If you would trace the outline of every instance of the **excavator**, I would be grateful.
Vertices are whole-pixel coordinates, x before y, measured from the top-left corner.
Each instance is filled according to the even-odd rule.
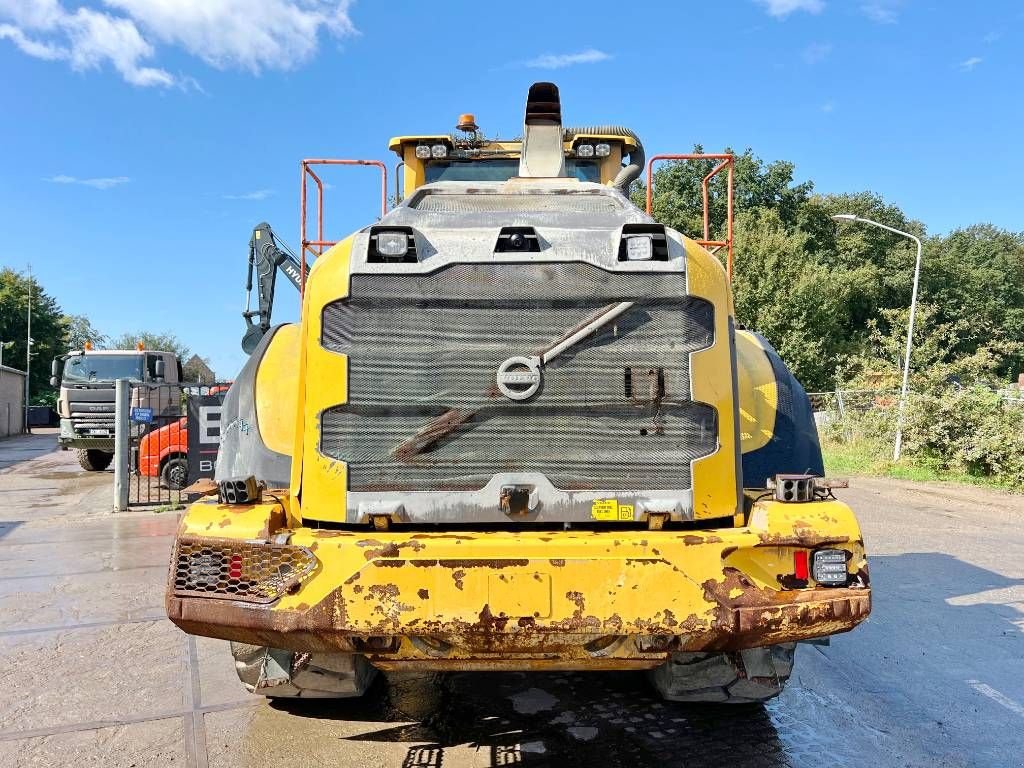
[[[389,143],[402,165],[402,201],[381,218],[335,243],[306,235],[304,187],[302,257],[312,248],[312,268],[283,254],[269,228],[257,228],[250,253],[250,276],[259,275],[260,307],[246,312],[248,360],[225,397],[215,488],[187,508],[176,537],[166,593],[167,615],[184,632],[230,641],[238,677],[250,692],[271,697],[355,697],[365,693],[379,670],[644,670],[665,699],[709,704],[761,703],[779,694],[792,673],[797,643],[820,642],[858,626],[872,610],[866,547],[854,512],[833,494],[843,483],[826,478],[809,398],[766,339],[739,324],[731,292],[732,240],[718,241],[693,237],[656,221],[627,196],[647,160],[637,134],[620,126],[564,127],[559,90],[553,83],[535,83],[527,96],[521,139],[487,139],[466,114],[453,132],[398,136]],[[302,298],[300,322],[270,325],[276,268],[294,283],[296,266]],[[725,245],[726,263],[711,251]]]

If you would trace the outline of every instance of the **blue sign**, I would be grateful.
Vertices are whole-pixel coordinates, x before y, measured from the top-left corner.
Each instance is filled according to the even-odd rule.
[[[135,407],[131,409],[130,418],[132,422],[151,424],[153,421],[153,408],[147,408]]]

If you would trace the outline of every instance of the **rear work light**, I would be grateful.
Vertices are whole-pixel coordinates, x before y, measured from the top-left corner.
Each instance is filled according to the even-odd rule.
[[[416,146],[415,153],[417,159],[431,159],[431,147],[428,145],[421,145]]]
[[[815,581],[822,585],[829,586],[845,586],[847,582],[847,560],[848,554],[845,550],[823,549],[814,552],[813,559],[812,573]]]
[[[652,259],[653,255],[652,235],[632,235],[624,238],[626,247],[626,259],[630,261],[647,261]]]

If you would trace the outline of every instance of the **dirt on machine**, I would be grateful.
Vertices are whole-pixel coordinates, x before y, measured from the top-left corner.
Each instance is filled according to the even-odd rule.
[[[238,675],[252,693],[276,697],[346,697],[363,695],[378,670],[643,670],[667,700],[733,703],[762,702],[780,693],[793,669],[795,646],[851,630],[870,614],[871,594],[864,542],[854,513],[833,494],[843,483],[826,480],[810,401],[767,339],[741,326],[732,306],[732,158],[728,155],[647,156],[635,132],[620,126],[565,127],[557,86],[539,82],[530,88],[520,139],[488,139],[468,114],[452,133],[405,135],[389,142],[399,160],[398,205],[387,211],[387,167],[376,160],[303,160],[301,252],[288,259],[266,228],[249,255],[259,277],[260,308],[246,311],[248,361],[224,399],[215,491],[188,507],[177,535],[166,596],[169,619],[190,634],[230,640]],[[699,233],[678,233],[630,202],[630,185],[664,157],[713,162],[704,187],[717,174],[727,175],[728,221]],[[382,174],[382,217],[336,243],[324,233],[322,174],[332,166],[376,166]],[[300,322],[272,325],[270,319],[276,269],[297,269],[302,299]]]

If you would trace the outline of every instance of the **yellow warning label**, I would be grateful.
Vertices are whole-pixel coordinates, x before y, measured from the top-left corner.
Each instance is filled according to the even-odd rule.
[[[618,501],[615,499],[607,500],[595,500],[592,505],[591,514],[592,519],[600,521],[614,521],[618,519],[619,511]]]
[[[631,504],[621,504],[618,508],[618,519],[621,521],[632,521],[634,518],[634,506]]]

